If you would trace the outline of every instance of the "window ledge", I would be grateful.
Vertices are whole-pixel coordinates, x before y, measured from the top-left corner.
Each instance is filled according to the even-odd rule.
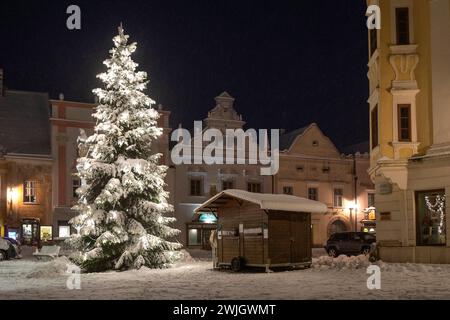
[[[409,44],[407,45],[392,45],[390,46],[390,50],[392,54],[413,54],[417,53],[418,44]]]

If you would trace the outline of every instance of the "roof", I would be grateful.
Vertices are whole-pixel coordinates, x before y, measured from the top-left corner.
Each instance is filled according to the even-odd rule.
[[[311,125],[309,125],[302,128],[297,129],[291,132],[281,135],[280,140],[280,151],[289,150],[292,145],[297,137],[303,134]]]
[[[353,154],[351,155],[358,153],[358,152],[362,154],[367,153],[369,153],[370,149],[370,145],[369,141],[365,141],[363,142],[357,143],[343,148],[343,153],[348,155],[349,154]]]
[[[6,90],[4,96],[0,96],[0,148],[4,152],[17,154],[40,155],[51,155],[50,127],[49,116],[50,111],[48,94],[44,93],[38,93]]]
[[[217,208],[224,204],[230,199],[238,199],[250,202],[259,205],[260,209],[267,210],[275,210],[295,212],[326,213],[327,211],[327,206],[320,202],[294,196],[281,194],[270,194],[252,193],[242,190],[228,189],[230,190],[225,190],[210,199],[195,210],[196,213],[207,210],[212,211],[217,211]]]

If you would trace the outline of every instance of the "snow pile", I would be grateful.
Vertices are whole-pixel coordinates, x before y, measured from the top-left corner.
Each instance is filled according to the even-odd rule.
[[[212,252],[210,251],[195,249],[197,250],[190,250],[188,251],[184,249],[180,251],[180,257],[179,262],[184,263],[188,263],[206,261],[211,261],[212,259]]]
[[[323,256],[319,258],[313,260],[312,267],[313,269],[322,270],[335,269],[339,270],[356,269],[361,269],[366,268],[371,264],[367,256],[363,255],[349,257],[345,255],[340,255],[338,258],[334,258],[327,256]]]
[[[55,276],[62,275],[66,274],[67,270],[68,270],[69,266],[73,265],[67,257],[60,257],[49,262],[41,263],[36,263],[36,267],[25,277],[30,278],[51,278]]]

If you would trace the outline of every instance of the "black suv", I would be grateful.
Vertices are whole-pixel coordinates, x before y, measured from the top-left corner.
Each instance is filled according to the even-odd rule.
[[[361,232],[344,232],[342,233],[337,233],[332,235],[329,239],[324,245],[325,250],[327,251],[328,255],[332,257],[336,257],[342,254],[349,255],[357,255],[362,254],[367,255],[370,253],[372,244],[376,242],[376,238],[373,234]]]

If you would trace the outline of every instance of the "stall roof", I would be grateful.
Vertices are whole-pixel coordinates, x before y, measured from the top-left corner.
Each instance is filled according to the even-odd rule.
[[[274,210],[298,212],[323,213],[327,213],[327,206],[320,202],[294,196],[281,194],[270,194],[252,193],[242,190],[229,189],[221,192],[207,201],[195,210],[196,213],[208,211],[216,212],[218,208],[230,199],[238,199],[250,202],[259,205],[262,210]]]

